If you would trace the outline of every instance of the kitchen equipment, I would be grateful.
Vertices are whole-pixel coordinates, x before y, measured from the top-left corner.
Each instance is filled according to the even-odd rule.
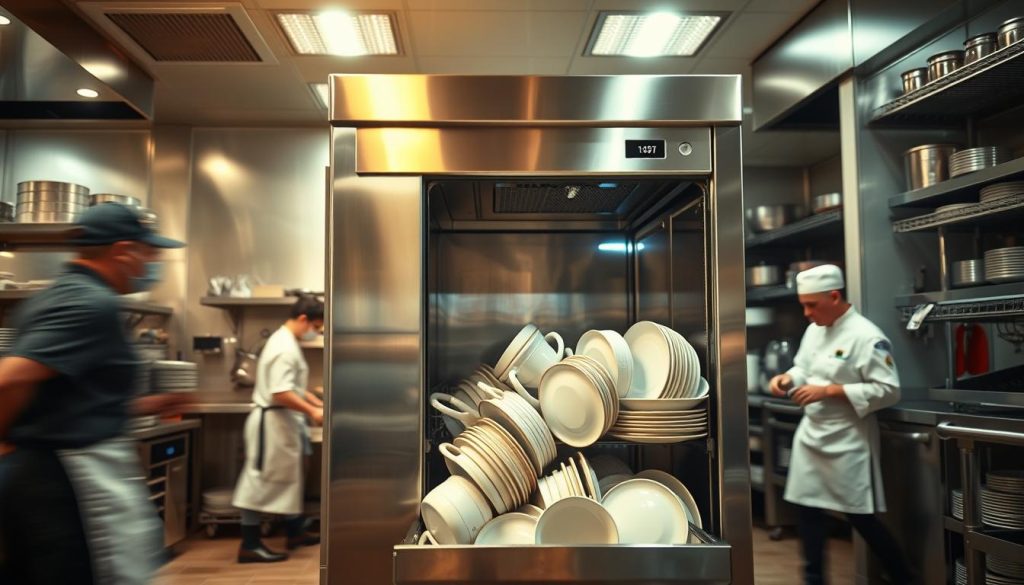
[[[983,33],[970,38],[964,43],[965,51],[965,55],[964,64],[966,65],[977,61],[993,53],[997,48],[998,41],[995,33]]]
[[[89,205],[93,206],[108,202],[117,203],[130,207],[137,208],[141,208],[141,200],[135,197],[124,195],[109,193],[98,193],[89,195]]]
[[[916,68],[902,73],[901,76],[903,87],[903,93],[906,94],[919,89],[927,83],[928,69],[926,68]]]
[[[157,392],[184,392],[195,391],[198,386],[198,365],[190,362],[167,360],[152,361],[152,382],[153,390]]]
[[[1024,247],[1009,247],[990,250],[984,253],[985,275],[986,280],[991,283],[1017,282],[1024,280]]]
[[[949,144],[926,144],[909,149],[904,153],[905,165],[905,173],[908,190],[916,190],[936,184],[949,178],[949,157],[957,151],[957,146]]]
[[[803,217],[803,206],[795,204],[780,204],[776,205],[761,205],[746,209],[747,222],[754,233],[762,233],[780,228],[798,219]]]
[[[169,547],[184,539],[186,535],[186,526],[188,515],[187,503],[190,441],[187,434],[165,436],[139,442],[139,449],[142,466],[142,473],[150,492],[149,499],[153,504],[164,525],[163,538],[164,546]]]
[[[817,214],[839,208],[842,206],[842,193],[828,193],[813,197],[811,207],[812,213]]]
[[[996,183],[985,187],[980,190],[980,203],[986,203],[1004,198],[1024,196],[1024,181],[1018,181],[1014,182],[1008,182]]]
[[[14,204],[7,202],[0,202],[0,223],[5,222],[13,222],[15,218],[15,208]]]
[[[951,155],[949,161],[950,177],[956,177],[1007,162],[1012,159],[1012,154],[1007,148],[988,146],[968,149],[958,151]]]
[[[15,219],[21,223],[73,223],[77,218],[78,214],[88,206],[89,189],[84,186],[56,181],[27,181],[18,183],[17,188]]]
[[[748,327],[766,326],[772,324],[774,315],[773,309],[770,307],[747,307],[745,310],[746,323]]]
[[[1024,17],[1015,17],[1004,22],[998,30],[998,48],[1001,49],[1009,46],[1021,40],[1024,36]]]
[[[761,265],[749,267],[746,270],[747,288],[778,285],[782,283],[781,269],[777,266]]]
[[[965,52],[961,50],[954,50],[945,52],[931,56],[928,60],[928,81],[933,82],[949,74],[963,66],[965,57]]]
[[[951,268],[951,285],[954,287],[960,287],[981,285],[985,283],[985,265],[983,259],[971,259],[953,262]]]
[[[989,370],[990,359],[989,354],[989,345],[985,329],[980,324],[972,324],[971,328],[967,330],[966,347],[966,366],[967,372],[973,375],[986,374]]]
[[[747,362],[746,366],[747,378],[747,389],[748,393],[758,393],[761,389],[760,381],[761,371],[761,359],[758,352],[748,352],[746,355]]]

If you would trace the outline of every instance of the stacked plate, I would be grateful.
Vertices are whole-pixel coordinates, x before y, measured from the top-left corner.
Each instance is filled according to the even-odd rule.
[[[985,264],[983,259],[970,259],[953,262],[951,268],[951,283],[953,287],[961,287],[979,285],[985,283]]]
[[[940,206],[935,209],[935,213],[942,213],[966,209],[971,208],[976,206],[978,204],[972,203],[954,203],[956,204],[951,204]]]
[[[579,448],[593,444],[611,428],[619,413],[619,398],[615,391],[615,383],[610,374],[597,361],[584,355],[571,356],[544,371],[538,391],[541,413],[552,433],[566,444]]]
[[[620,535],[618,524],[608,509],[600,503],[589,498],[581,496],[573,496],[562,499],[544,510],[538,521],[535,536],[535,544],[570,546],[620,544]]]
[[[17,334],[17,329],[11,328],[0,328],[0,356],[6,355],[13,347]]]
[[[191,362],[160,360],[152,362],[152,387],[155,392],[179,392],[194,391],[198,386],[198,365]]]
[[[967,571],[962,559],[957,559],[955,563],[955,581],[956,585],[967,585],[968,581],[967,576]]]
[[[538,490],[533,499],[533,503],[543,509],[549,508],[557,502],[566,498],[577,497],[584,497],[597,501],[601,501],[602,494],[596,473],[590,467],[582,454],[578,452],[577,456],[559,464],[550,474],[540,478],[538,482]]]
[[[203,491],[202,495],[203,511],[208,513],[217,515],[222,514],[230,514],[237,511],[232,504],[234,488],[221,488],[211,489]]]
[[[449,394],[469,408],[465,410],[470,416],[470,425],[479,415],[478,411],[480,402],[492,397],[490,393],[482,389],[486,387],[501,391],[510,391],[508,387],[497,379],[493,369],[488,365],[482,364],[469,376],[458,383],[455,387],[450,389]],[[453,437],[461,433],[467,424],[458,416],[453,416],[442,409],[442,415],[447,429]],[[480,386],[481,382],[485,386]]]
[[[656,411],[652,412],[634,411],[623,411],[613,427],[609,432],[610,436],[631,442],[656,444],[665,443],[673,443],[704,438],[708,433],[707,409],[686,411]]]
[[[450,472],[454,475],[466,478],[479,488],[498,515],[513,510],[528,502],[538,483],[534,467],[515,438],[500,425],[488,419],[481,419],[478,423],[469,427],[451,443],[444,443],[439,447]]]
[[[18,183],[16,210],[16,220],[21,223],[73,223],[79,214],[89,206],[89,189],[80,185],[54,181],[29,181]]]
[[[1009,559],[986,554],[986,569],[992,574],[1006,578],[1010,578],[1012,583],[1019,584],[1024,584],[1024,560],[1020,559]],[[990,584],[993,581],[989,580]]]
[[[962,521],[964,516],[963,509],[963,492],[959,489],[954,489],[952,492],[952,496],[951,509],[953,517]]]
[[[1001,492],[1012,493],[1019,493],[1024,492],[1024,470],[999,470],[986,473],[986,484],[989,489]]]
[[[1012,155],[1009,150],[1001,147],[988,146],[962,150],[950,155],[949,161],[950,167],[950,176],[955,177],[974,172],[1006,162],[1012,159]]]
[[[1024,181],[1008,182],[992,184],[980,190],[980,201],[984,203],[1010,197],[1019,196],[1024,195]]]
[[[696,351],[683,337],[671,329],[649,321],[641,321],[632,326],[626,333],[624,337],[633,356],[634,364],[630,388],[625,398],[646,399],[668,399],[691,398],[697,396],[701,390],[700,381],[700,364]]]
[[[543,471],[557,456],[556,446],[551,431],[539,413],[522,397],[511,391],[502,391],[479,382],[480,389],[488,394],[488,398],[478,403],[478,411],[480,416],[493,421],[506,430],[517,442],[526,454],[534,469],[535,475],[540,476]]]
[[[1024,492],[1020,491],[1012,492],[1006,492],[995,490],[990,487],[981,488],[981,502],[982,524],[1002,528],[1017,530],[1024,530]]]
[[[985,580],[986,585],[1024,585],[1024,578],[1015,578],[1002,575],[990,571],[986,573]]]
[[[1024,247],[1014,247],[1000,248],[986,251],[984,255],[985,263],[985,274],[986,280],[992,283],[1015,282],[1024,280]]]
[[[94,206],[106,203],[116,203],[130,207],[137,208],[141,207],[141,201],[137,198],[132,196],[109,193],[98,193],[90,195],[89,200],[89,205]]]
[[[615,382],[615,388],[617,395],[621,398],[625,397],[630,390],[633,376],[634,360],[629,345],[621,334],[611,330],[589,330],[579,338],[575,354],[591,357],[607,370]]]

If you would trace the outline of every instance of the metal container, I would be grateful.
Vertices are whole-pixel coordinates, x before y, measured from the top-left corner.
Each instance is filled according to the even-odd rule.
[[[13,222],[15,217],[15,207],[12,203],[6,202],[0,202],[0,222]]]
[[[17,184],[15,219],[20,223],[71,223],[76,221],[78,214],[87,207],[89,199],[89,188],[77,184],[53,181],[26,181]]]
[[[905,171],[908,190],[916,190],[936,184],[949,178],[949,157],[957,151],[957,146],[948,144],[926,144],[909,149],[904,153],[905,163]]]
[[[1000,27],[998,31],[998,48],[1001,49],[1009,46],[1021,40],[1024,36],[1024,17],[1015,17],[1004,22]]]
[[[16,200],[18,204],[37,203],[61,203],[72,204],[84,207],[88,205],[89,200],[88,196],[66,192],[44,191],[24,193],[17,193]]]
[[[754,233],[762,233],[780,228],[803,216],[803,206],[794,204],[783,204],[779,205],[765,205],[753,207],[746,210],[747,221]]]
[[[74,194],[88,196],[90,192],[89,188],[84,186],[66,182],[52,181],[28,181],[17,183],[17,193],[32,193],[44,191],[50,191],[72,193]]]
[[[16,217],[17,223],[74,223],[77,219],[79,212],[53,212],[39,211],[37,212],[31,212],[19,213]]]
[[[963,66],[965,57],[965,52],[961,50],[954,50],[945,52],[931,56],[928,60],[928,81],[931,82],[939,79],[958,69]]]
[[[995,52],[998,44],[996,33],[984,33],[975,36],[964,42],[965,52],[964,64],[970,64],[979,60]]]
[[[775,286],[782,283],[782,276],[780,267],[767,265],[760,265],[746,268],[746,277],[747,287]]]
[[[110,193],[98,193],[90,195],[89,200],[89,205],[93,206],[109,202],[117,203],[131,207],[141,207],[141,200],[135,197]]]
[[[983,259],[971,259],[967,260],[953,262],[951,266],[951,285],[954,287],[961,287],[985,284],[985,264]]]
[[[813,197],[811,205],[812,213],[817,214],[839,208],[842,204],[842,193],[828,193]]]
[[[903,85],[903,93],[906,94],[921,88],[928,82],[928,68],[916,68],[902,73],[901,77]]]

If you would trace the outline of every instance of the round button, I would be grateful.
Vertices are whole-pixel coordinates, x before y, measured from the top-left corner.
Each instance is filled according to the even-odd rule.
[[[683,156],[688,156],[693,153],[693,148],[691,144],[687,142],[683,142],[679,144],[678,149],[679,153]]]

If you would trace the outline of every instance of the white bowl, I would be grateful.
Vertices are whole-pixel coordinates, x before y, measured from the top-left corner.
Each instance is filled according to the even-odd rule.
[[[421,503],[421,514],[428,530],[440,544],[472,544],[481,529],[492,517],[489,506],[480,506],[482,502],[475,485],[463,478],[453,475],[428,493]]]
[[[607,420],[605,401],[599,388],[592,379],[579,369],[571,364],[557,364],[545,371],[539,390],[541,412],[553,434],[567,444],[579,448],[587,447],[597,441],[605,433]]]
[[[615,486],[605,494],[602,503],[614,519],[620,533],[620,541],[625,544],[687,544],[689,533],[688,516],[682,501],[666,486],[658,482],[646,479],[630,479]]]
[[[494,518],[481,529],[474,544],[481,545],[532,545],[536,543],[536,531],[539,517],[522,513],[512,512]]]
[[[672,356],[672,350],[669,340],[658,324],[648,321],[641,321],[629,328],[624,337],[629,346],[634,362],[631,384],[627,396],[633,398],[659,398],[668,383]]]
[[[633,374],[633,358],[629,345],[621,335],[611,330],[592,330],[585,333],[578,342],[576,350],[576,355],[585,355],[597,361],[610,373],[615,385],[615,391],[620,398],[625,396],[629,392]]]
[[[557,502],[545,510],[538,521],[536,531],[536,543],[547,545],[592,545],[619,544],[618,526],[607,510],[594,500],[583,497],[568,497]]]
[[[665,472],[658,470],[645,470],[638,473],[636,477],[656,481],[668,487],[681,501],[686,509],[689,522],[700,528],[703,527],[702,521],[697,504],[692,495],[683,483],[677,478]]]

